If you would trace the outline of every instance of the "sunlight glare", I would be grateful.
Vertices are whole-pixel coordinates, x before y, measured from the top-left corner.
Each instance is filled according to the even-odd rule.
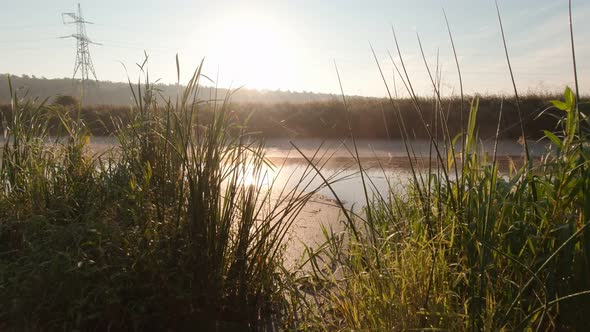
[[[215,34],[216,38],[212,42],[211,54],[212,61],[219,64],[219,69],[222,76],[233,81],[235,85],[244,85],[248,88],[267,89],[275,89],[286,86],[298,73],[295,63],[299,53],[299,49],[296,36],[286,24],[282,24],[275,19],[261,13],[246,10],[223,16],[224,20],[220,23],[219,28]]]
[[[243,185],[247,187],[251,186],[258,187],[270,187],[275,179],[278,175],[276,170],[272,167],[265,164],[261,164],[261,168],[258,172],[250,164],[241,169],[241,179],[239,180]]]

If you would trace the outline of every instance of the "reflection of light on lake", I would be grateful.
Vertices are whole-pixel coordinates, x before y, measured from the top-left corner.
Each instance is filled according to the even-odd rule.
[[[254,165],[250,164],[242,165],[239,177],[238,182],[245,186],[266,187],[266,188],[270,187],[275,180],[278,174],[276,170],[273,167],[263,163],[260,165]]]
[[[305,163],[299,162],[288,162],[279,167],[275,168],[273,173],[274,183],[271,183],[274,192],[278,192],[283,191],[288,192],[292,190],[307,192],[316,191],[319,196],[331,200],[336,198],[315,170],[309,168]],[[343,202],[345,206],[350,207],[353,205],[362,206],[366,204],[360,175],[358,170],[349,160],[340,164],[335,164],[320,169],[320,171]],[[374,194],[381,195],[386,198],[391,185],[391,189],[397,190],[409,177],[404,170],[385,169],[385,175],[381,169],[365,169],[366,178],[370,199]]]

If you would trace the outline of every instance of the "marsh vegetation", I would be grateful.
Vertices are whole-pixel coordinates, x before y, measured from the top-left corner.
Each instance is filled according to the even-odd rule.
[[[24,98],[10,85],[10,105],[3,109],[4,140],[0,170],[0,330],[351,330],[368,331],[422,329],[467,330],[582,330],[590,320],[590,122],[577,89],[566,88],[558,100],[533,99],[529,112],[515,85],[515,97],[441,97],[439,76],[425,61],[435,96],[429,100],[415,95],[398,47],[397,72],[404,80],[410,98],[402,101],[391,97],[373,102],[383,111],[364,117],[363,105],[342,96],[341,104],[319,103],[283,124],[306,135],[348,136],[351,143],[350,156],[361,180],[364,205],[361,209],[345,205],[334,187],[339,179],[322,172],[331,155],[320,148],[311,154],[292,144],[293,151],[306,165],[291,187],[274,186],[274,179],[268,180],[268,169],[281,168],[266,157],[262,133],[272,136],[281,115],[268,117],[253,104],[236,109],[230,102],[232,93],[208,100],[200,98],[201,66],[176,98],[158,98],[158,91],[140,65],[142,80],[128,86],[135,105],[104,116],[91,109]],[[283,256],[289,229],[311,198],[321,190],[332,192],[342,221],[341,231],[325,227],[323,244],[305,247],[300,263],[286,269]],[[374,191],[371,178],[358,152],[356,139],[365,130],[403,141],[408,177],[402,190]],[[523,159],[508,170],[500,170],[497,145],[501,137],[522,138],[541,137],[551,147],[539,158],[532,158],[526,138],[523,142]],[[116,147],[93,153],[88,144],[99,127],[116,138]],[[417,137],[427,138],[429,153],[419,161],[411,142]],[[492,153],[478,152],[482,137],[494,141]],[[319,119],[334,127],[334,133],[324,131]],[[293,114],[292,105],[283,105],[285,113]],[[536,117],[538,127],[524,124]]]

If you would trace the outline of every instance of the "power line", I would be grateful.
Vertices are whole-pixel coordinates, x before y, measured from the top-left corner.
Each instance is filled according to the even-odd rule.
[[[0,25],[0,29],[5,30],[21,30],[38,28],[45,27],[55,27],[59,26],[59,24],[55,24],[51,23],[53,24],[35,24],[15,25]]]
[[[19,44],[26,43],[34,43],[44,41],[55,40],[60,38],[52,37],[46,37],[48,38],[44,38],[24,39],[18,39],[4,40],[0,40],[0,44],[5,44],[9,45],[16,44],[21,43]]]
[[[76,61],[74,67],[74,72],[73,79],[80,70],[82,86],[89,78],[89,74],[91,74],[97,82],[98,81],[89,50],[89,44],[101,45],[101,44],[93,42],[87,37],[85,24],[92,24],[92,22],[85,21],[82,15],[81,5],[78,2],[78,9],[77,13],[62,13],[62,19],[64,24],[76,24],[76,33],[68,36],[60,37],[63,38],[75,38],[77,42],[77,48]]]

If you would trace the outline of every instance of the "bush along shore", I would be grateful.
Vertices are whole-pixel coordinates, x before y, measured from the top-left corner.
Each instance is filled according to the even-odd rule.
[[[350,136],[350,129],[356,138],[395,139],[402,139],[397,129],[396,110],[387,99],[367,98],[350,98],[348,110],[344,108],[341,101],[330,100],[301,103],[231,103],[226,106],[231,115],[227,120],[237,125],[247,126],[246,130],[270,138],[294,138],[299,137],[328,138],[344,138]],[[53,107],[60,108],[71,117],[79,117],[86,125],[87,130],[95,136],[110,136],[116,134],[121,124],[128,125],[133,122],[133,113],[130,106],[100,105],[78,107],[79,101],[75,98],[68,96],[57,96],[51,103]],[[480,103],[477,121],[482,125],[478,126],[481,139],[493,139],[495,135],[495,126],[497,111],[501,104],[505,111],[499,138],[518,140],[521,136],[517,114],[517,104],[512,100],[506,100],[499,96],[479,96]],[[543,137],[543,130],[549,129],[554,130],[558,127],[558,114],[547,101],[560,96],[536,95],[529,95],[522,98],[519,106],[522,111],[525,124],[529,130],[529,139],[538,139]],[[453,136],[459,134],[468,117],[469,103],[458,98],[447,98],[442,100],[446,110],[454,110],[444,114],[449,132]],[[396,104],[415,138],[428,139],[428,133],[422,126],[420,117],[414,112],[413,99],[397,99]],[[417,98],[425,117],[430,122],[434,121],[435,105],[431,98]],[[0,112],[10,118],[11,105],[0,105]],[[212,120],[212,115],[206,108],[202,113],[204,123]],[[58,127],[58,119],[53,119],[49,129]],[[346,112],[350,112],[351,129],[346,122]],[[443,137],[442,128],[432,134]]]

